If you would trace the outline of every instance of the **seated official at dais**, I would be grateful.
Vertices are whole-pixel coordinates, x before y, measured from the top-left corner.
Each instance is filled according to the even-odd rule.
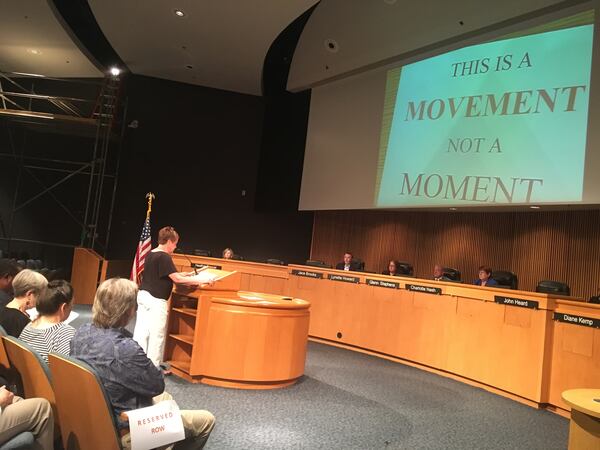
[[[336,264],[336,269],[340,270],[351,271],[361,271],[361,265],[359,261],[354,261],[352,253],[346,252],[343,257],[343,261]]]
[[[490,267],[482,265],[478,270],[478,278],[473,283],[474,285],[485,286],[496,286],[498,285],[497,281],[491,278],[492,270]]]
[[[382,271],[382,274],[385,275],[396,276],[400,276],[405,275],[398,269],[400,269],[400,265],[399,261],[394,260],[390,260],[388,264],[388,266],[387,270]]]
[[[438,264],[434,264],[433,275],[432,277],[434,281],[452,281],[449,277],[444,274],[444,270],[442,265]]]

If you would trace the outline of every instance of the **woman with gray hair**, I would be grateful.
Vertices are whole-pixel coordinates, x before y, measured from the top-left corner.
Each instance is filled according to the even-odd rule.
[[[48,283],[47,279],[39,273],[28,269],[25,269],[17,274],[12,281],[12,285],[14,293],[14,298],[4,307],[0,309],[0,324],[8,334],[15,337],[19,337],[22,331],[31,320],[25,310],[34,308],[39,297],[46,288]]]
[[[173,399],[170,395],[164,391],[165,386],[162,372],[153,363],[125,327],[136,314],[138,286],[133,282],[125,279],[114,278],[105,281],[100,285],[96,293],[92,310],[92,323],[83,325],[77,330],[72,342],[71,356],[84,361],[95,369],[108,395],[118,427],[122,432],[122,446],[127,449],[131,446],[127,422],[121,421],[121,413],[149,406],[159,401]],[[186,448],[202,448],[214,426],[214,416],[209,412],[204,410],[180,411],[185,431],[186,440],[174,446],[182,445]]]

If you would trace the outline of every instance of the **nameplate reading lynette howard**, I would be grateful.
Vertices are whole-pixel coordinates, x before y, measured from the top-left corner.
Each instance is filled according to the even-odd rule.
[[[494,299],[495,303],[512,306],[528,308],[533,309],[537,309],[539,306],[539,302],[537,301],[520,299],[516,298],[501,296],[495,296]]]
[[[319,272],[308,271],[306,270],[292,269],[291,275],[292,274],[293,275],[317,279],[321,279],[323,278],[323,274]]]
[[[568,314],[555,312],[553,315],[553,319],[560,322],[589,327],[596,328],[600,328],[600,319],[590,318],[582,316]]]
[[[367,278],[366,280],[368,285],[372,286],[388,288],[393,289],[399,289],[400,287],[400,283],[396,282],[388,282],[390,281],[371,279]]]
[[[206,264],[196,263],[192,263],[192,268],[198,269],[207,268],[219,270],[222,270],[222,266]]]
[[[329,274],[328,277],[329,280],[346,282],[351,283],[359,283],[360,279],[359,277],[350,276],[333,274]]]
[[[406,283],[405,288],[410,291],[426,293],[440,295],[442,294],[442,290],[441,288],[419,285],[411,284],[407,284]]]

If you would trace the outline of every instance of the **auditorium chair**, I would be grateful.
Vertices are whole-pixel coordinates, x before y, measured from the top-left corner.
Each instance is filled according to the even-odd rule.
[[[397,270],[400,274],[408,276],[414,276],[414,271],[413,267],[410,263],[401,261],[398,262]]]
[[[306,260],[305,265],[308,266],[316,267],[321,268],[325,268],[329,269],[333,267],[323,261],[317,260]]]
[[[50,353],[48,358],[54,385],[58,414],[61,424],[61,435],[64,449],[89,450],[121,450],[121,442],[109,400],[100,379],[94,369],[82,361],[66,356]]]
[[[195,249],[194,248],[193,253],[196,256],[207,257],[211,257],[212,255],[211,251],[207,250],[199,249]]]
[[[598,295],[596,296],[591,296],[588,301],[589,303],[596,304],[600,304],[600,296]]]
[[[570,287],[566,283],[555,281],[547,280],[539,281],[536,287],[536,292],[555,294],[563,294],[569,297],[570,293]]]
[[[285,265],[287,264],[283,261],[278,259],[267,259],[266,262],[267,264],[280,265]]]
[[[35,437],[32,433],[27,431],[28,432],[23,432],[15,436],[11,439],[3,444],[0,445],[0,450],[30,450],[33,446],[35,441]]]
[[[56,404],[52,381],[49,369],[47,365],[40,355],[27,344],[19,339],[9,336],[2,336],[2,340],[4,344],[11,366],[17,370],[21,378],[25,398],[33,398],[37,397],[47,399],[51,404],[55,417],[55,425],[59,426],[59,421],[57,417]]]
[[[518,280],[517,276],[513,273],[509,271],[493,271],[490,278],[495,280],[498,284],[498,287],[510,289],[518,289]]]
[[[450,279],[451,281],[456,282],[461,282],[461,272],[458,270],[453,268],[445,267],[443,269],[443,275]]]

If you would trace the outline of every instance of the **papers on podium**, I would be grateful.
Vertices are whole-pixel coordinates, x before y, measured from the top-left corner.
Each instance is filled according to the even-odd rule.
[[[227,277],[237,272],[232,270],[232,272],[210,268],[206,268],[194,275],[189,276],[189,280],[197,281],[204,284],[218,281]]]

